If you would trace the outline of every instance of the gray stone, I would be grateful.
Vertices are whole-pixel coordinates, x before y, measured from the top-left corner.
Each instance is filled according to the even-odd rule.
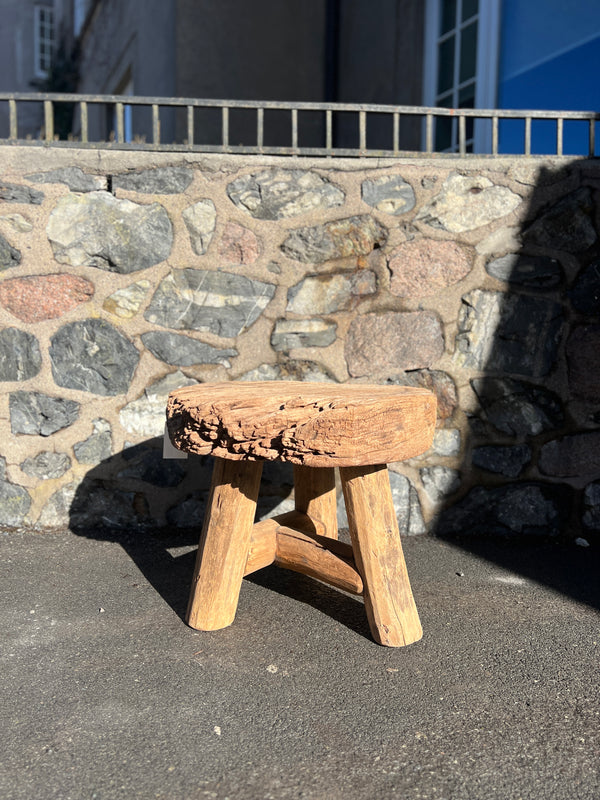
[[[9,407],[12,434],[22,434],[48,436],[71,425],[79,416],[79,403],[62,398],[53,397],[37,392],[18,391],[9,394]]]
[[[479,290],[475,289],[462,297],[463,305],[460,311],[456,341],[455,363],[460,367],[497,372],[508,372],[534,377],[547,375],[555,364],[564,317],[562,305],[544,298]]]
[[[52,170],[45,172],[32,174],[25,176],[28,181],[39,183],[62,183],[67,185],[71,191],[82,193],[106,189],[106,178],[87,174],[77,167],[71,166]]]
[[[337,323],[319,319],[295,320],[281,319],[276,322],[271,338],[271,346],[278,351],[288,351],[295,348],[314,347],[326,347],[334,342],[336,338]]]
[[[6,460],[7,459],[2,456],[0,456],[0,480],[6,480],[6,470],[7,464]]]
[[[567,341],[566,350],[566,356],[568,371],[569,388],[573,394],[587,400],[596,401],[600,400],[600,324],[574,326]]]
[[[194,175],[193,170],[183,167],[157,167],[141,171],[113,175],[113,189],[117,188],[130,191],[153,194],[177,194],[185,191],[192,182]]]
[[[53,493],[42,509],[37,521],[37,525],[41,527],[62,527],[70,524],[70,512],[72,504],[78,488],[78,484],[74,481],[63,486]]]
[[[60,198],[50,216],[46,230],[56,259],[61,263],[77,266],[88,266],[119,273],[131,273],[154,265],[168,258],[173,244],[173,228],[167,212],[160,204],[142,205],[123,199],[118,199],[108,192],[98,191],[85,194],[69,194]]]
[[[350,374],[354,377],[377,375],[388,375],[405,371],[430,367],[434,361],[441,357],[444,351],[444,339],[442,327],[439,319],[435,313],[427,311],[421,312],[392,312],[364,314],[356,317],[351,323],[345,342],[345,356]]]
[[[299,170],[287,170],[274,167],[240,177],[229,184],[227,188],[228,195],[234,204],[257,219],[275,220],[293,217],[317,209],[325,209],[343,204],[345,196],[341,190],[314,172]]]
[[[408,478],[398,473],[388,470],[393,502],[401,536],[421,535],[427,530],[424,522],[417,492]],[[348,519],[343,497],[340,492],[337,504],[337,510],[338,524],[340,528],[348,528]]]
[[[520,253],[512,253],[496,259],[486,264],[486,271],[492,276],[504,282],[531,288],[547,289],[556,287],[562,282],[563,272],[560,263],[555,259],[548,257],[527,255]]]
[[[455,493],[460,487],[461,482],[460,477],[460,471],[442,466],[423,467],[420,471],[420,475],[424,490],[428,498],[435,506],[439,506],[445,498]]]
[[[258,367],[243,374],[236,380],[251,381],[284,380],[325,383],[336,383],[335,379],[324,366],[313,361],[305,360],[288,360],[277,364],[262,364]]]
[[[362,270],[354,273],[339,273],[332,275],[308,276],[288,290],[288,302],[286,310],[293,313],[306,315],[317,314],[326,314],[355,307],[357,303],[362,297],[374,294],[377,288],[376,274],[369,270]]]
[[[435,431],[434,438],[431,451],[434,455],[444,457],[451,457],[458,456],[461,451],[461,437],[460,430],[456,429],[450,429],[440,428]]]
[[[475,447],[473,451],[472,461],[475,466],[490,472],[503,475],[507,477],[516,478],[521,474],[524,468],[531,460],[532,453],[530,447],[526,445],[503,446],[497,445]]]
[[[38,341],[34,335],[16,328],[5,328],[0,331],[0,381],[25,381],[37,375],[41,368],[42,360]]]
[[[294,501],[291,497],[283,497],[275,495],[268,495],[260,494],[258,500],[257,505],[256,520],[258,521],[294,511],[295,506]]]
[[[186,376],[178,370],[151,384],[146,388],[142,396],[124,406],[121,410],[119,416],[121,426],[129,433],[145,436],[163,436],[165,420],[165,412],[168,396],[170,392],[183,387],[198,384],[196,380]]]
[[[437,531],[438,535],[450,537],[475,536],[557,536],[564,531],[569,517],[572,494],[568,486],[552,483],[520,482],[492,488],[475,487],[466,496],[453,506],[444,510],[439,519]]]
[[[131,479],[144,482],[161,487],[173,487],[181,483],[186,474],[186,467],[184,462],[176,460],[168,460],[163,458],[162,451],[144,448],[142,452],[135,455],[128,466],[120,470],[117,477],[121,479]]]
[[[210,345],[187,336],[157,331],[152,331],[142,335],[142,341],[145,347],[157,358],[170,365],[183,367],[202,364],[221,364],[228,368],[232,365],[227,358],[239,355],[238,351],[233,348],[225,349],[219,349]]]
[[[507,378],[489,378],[472,379],[471,384],[481,405],[484,418],[497,429],[512,436],[528,436],[559,428],[564,422],[564,414],[558,397],[552,392],[542,387]]]
[[[411,185],[398,175],[389,175],[372,180],[365,180],[362,184],[362,198],[364,202],[382,212],[393,215],[400,215],[411,211],[415,205],[415,194]]]
[[[555,477],[567,477],[592,476],[600,473],[600,431],[596,430],[568,435],[548,442],[541,448],[539,460],[539,469],[543,474]]]
[[[21,261],[21,252],[17,249],[11,246],[4,236],[0,235],[0,271],[17,266]]]
[[[433,227],[456,233],[473,230],[508,215],[517,208],[522,201],[521,197],[506,187],[495,185],[488,178],[478,175],[464,176],[455,173],[449,176],[444,182],[439,193],[434,196],[432,200],[421,209],[416,218]]]
[[[575,309],[581,313],[595,316],[600,314],[600,260],[595,260],[580,272],[569,294],[572,303]]]
[[[582,521],[585,528],[589,530],[600,531],[600,481],[594,481],[585,487],[583,499],[583,514]]]
[[[431,391],[436,395],[437,403],[437,417],[442,420],[450,418],[456,409],[458,402],[458,396],[456,386],[451,376],[447,373],[440,370],[421,369],[399,374],[395,376],[389,377],[386,382],[391,384],[412,386],[425,388]]]
[[[27,458],[21,463],[20,468],[26,475],[44,480],[51,479],[57,479],[66,473],[71,468],[71,460],[67,453],[47,451],[42,451],[33,458]]]
[[[232,338],[251,326],[262,313],[274,295],[276,289],[275,285],[227,272],[200,270],[188,268],[173,271],[161,281],[144,316],[151,323],[178,330],[208,331],[221,337]]]
[[[103,304],[103,308],[110,313],[118,317],[127,319],[135,316],[144,300],[151,285],[150,281],[146,280],[141,280],[120,289],[119,289],[106,298]]]
[[[377,247],[381,247],[387,242],[387,230],[368,214],[333,221],[318,226],[301,228],[291,231],[281,248],[288,257],[304,263],[320,264],[330,260],[354,256],[367,255]]]
[[[80,463],[92,465],[96,465],[107,459],[111,456],[112,448],[112,440],[110,424],[104,419],[99,418],[93,421],[93,433],[85,440],[74,444],[73,448],[76,459]]]
[[[4,182],[0,182],[0,201],[11,203],[28,204],[40,205],[44,199],[44,195],[42,192],[23,185],[12,184]]]
[[[569,253],[583,252],[596,242],[597,236],[592,220],[595,213],[595,205],[590,188],[583,188],[564,198],[555,205],[531,226],[524,234],[526,242],[539,246],[565,251]]]
[[[171,525],[181,528],[190,528],[199,529],[202,525],[206,509],[206,498],[189,497],[168,509],[166,513],[167,522]]]
[[[122,491],[111,486],[104,486],[99,483],[92,483],[85,486],[85,491],[80,487],[74,494],[68,510],[68,522],[73,531],[89,535],[89,529],[100,528],[131,530],[144,526],[148,523],[148,513],[146,500],[137,492],[130,492]]]
[[[34,225],[22,215],[18,213],[5,215],[0,215],[0,220],[8,223],[16,232],[23,233],[30,233],[33,229]]]
[[[197,255],[201,255],[205,254],[212,239],[214,234],[216,223],[216,209],[212,200],[208,199],[203,199],[183,210],[182,216],[190,237],[190,242],[193,250]]]
[[[128,389],[139,360],[139,353],[133,344],[113,326],[101,319],[89,319],[71,323],[61,327],[51,340],[50,353],[52,372],[55,382],[62,387],[81,390],[104,396],[110,396],[125,393]]]
[[[4,480],[0,480],[0,524],[7,526],[17,526],[21,525],[31,506],[31,498],[27,490],[23,487],[15,485]]]

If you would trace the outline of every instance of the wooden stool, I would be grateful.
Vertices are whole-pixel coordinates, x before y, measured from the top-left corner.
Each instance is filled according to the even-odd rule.
[[[198,454],[211,454],[216,458],[207,513],[202,530],[187,617],[190,627],[202,630],[217,630],[233,623],[243,576],[273,563],[317,578],[343,590],[362,595],[374,640],[388,646],[404,646],[420,639],[423,634],[405,566],[386,464],[417,456],[431,446],[436,420],[436,401],[434,395],[423,389],[405,387],[319,384],[282,381],[200,384],[170,393],[166,421],[172,443],[181,450]],[[295,511],[254,524],[263,460],[286,461],[294,465]],[[339,467],[352,545],[337,540],[335,467]]]

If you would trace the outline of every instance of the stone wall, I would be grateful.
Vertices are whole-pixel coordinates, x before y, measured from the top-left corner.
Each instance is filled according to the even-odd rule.
[[[578,160],[420,158],[389,160],[324,160],[0,147],[0,377],[5,389],[1,406],[0,524],[74,528],[194,525],[202,511],[210,476],[210,459],[163,460],[161,437],[168,391],[198,381],[290,379],[408,384],[430,387],[439,399],[439,425],[432,450],[423,458],[392,467],[392,485],[402,532],[533,534],[594,537],[600,529],[599,343],[598,162]],[[287,469],[266,466],[261,514],[288,507],[292,476]]]

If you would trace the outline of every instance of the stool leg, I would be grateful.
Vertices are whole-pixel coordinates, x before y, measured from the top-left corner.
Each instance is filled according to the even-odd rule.
[[[386,646],[405,646],[422,638],[422,629],[411,590],[400,540],[399,532],[386,465],[358,467],[340,467],[340,473],[356,565],[364,584],[364,602],[372,634],[376,641]]]
[[[216,457],[214,466],[208,507],[202,530],[187,613],[187,622],[191,627],[201,630],[216,630],[230,625],[235,617],[241,585],[248,555],[250,537],[254,520],[262,470],[262,462],[226,460]]]
[[[316,468],[294,465],[294,484],[295,506],[296,511],[306,514],[315,523],[316,533],[331,538],[337,539],[337,511],[334,467]]]

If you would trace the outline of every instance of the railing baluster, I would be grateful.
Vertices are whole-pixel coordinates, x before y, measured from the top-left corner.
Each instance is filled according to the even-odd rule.
[[[227,150],[229,146],[229,107],[222,107],[221,122],[221,127],[222,129],[221,134],[222,146],[224,150]]]
[[[17,105],[15,99],[9,99],[9,138],[12,140],[16,140],[18,136]]]
[[[116,142],[121,143],[124,141],[124,110],[122,102],[117,102],[116,105],[116,133],[115,131]]]
[[[426,153],[431,154],[433,151],[433,113],[426,113]]]
[[[153,144],[157,146],[160,142],[160,129],[159,106],[156,104],[152,104],[152,130]]]
[[[54,124],[53,103],[49,100],[44,100],[44,116],[45,138],[46,143],[54,140]]]
[[[87,102],[81,100],[80,105],[80,112],[81,134],[81,143],[88,143],[88,138],[89,134],[88,127],[88,111]]]
[[[187,109],[187,141],[189,146],[193,146],[194,142],[194,107],[188,104]]]
[[[365,151],[367,146],[366,127],[366,111],[359,111],[359,148],[361,151]]]
[[[393,149],[394,153],[398,153],[400,149],[399,140],[400,116],[398,112],[393,112]]]
[[[292,109],[291,112],[292,141],[292,148],[296,153],[298,149],[298,109]]]
[[[498,152],[499,128],[499,119],[497,115],[492,118],[492,154],[497,156]]]
[[[531,117],[525,117],[525,155],[531,155]]]
[[[563,118],[557,118],[557,136],[556,155],[563,155]]]
[[[459,136],[459,155],[466,155],[466,119],[464,115],[460,115],[458,120]]]
[[[594,158],[595,152],[595,119],[589,119],[589,156]]]
[[[333,134],[332,113],[332,109],[326,109],[326,149],[330,152],[333,148],[332,142],[333,140]]]
[[[257,110],[257,147],[262,151],[264,140],[264,108],[260,107]]]

